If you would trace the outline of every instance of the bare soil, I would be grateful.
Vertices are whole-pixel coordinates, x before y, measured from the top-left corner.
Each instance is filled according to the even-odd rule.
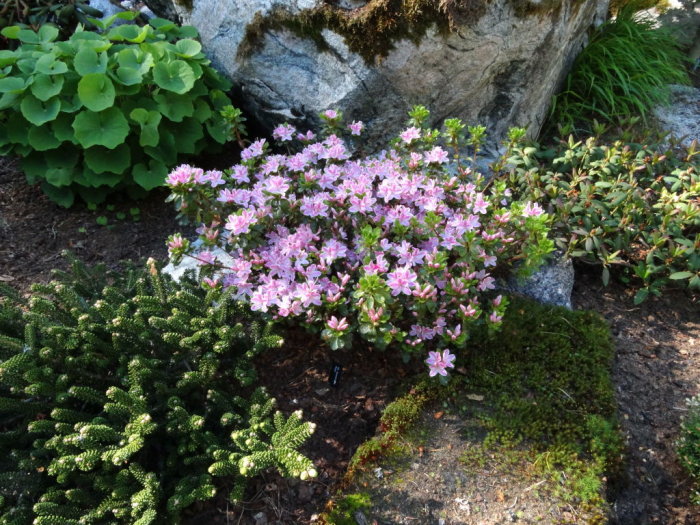
[[[689,482],[673,451],[685,405],[685,399],[700,392],[700,309],[698,300],[681,291],[670,291],[639,306],[633,304],[633,291],[615,283],[603,288],[598,275],[578,271],[573,300],[575,308],[596,309],[610,322],[618,349],[613,372],[621,422],[628,446],[626,474],[610,496],[614,511],[611,524],[700,524],[700,510],[688,502]],[[311,337],[296,334],[284,349],[259,361],[261,379],[286,412],[301,408],[319,427],[304,451],[316,461],[320,477],[311,484],[285,480],[271,474],[253,482],[248,503],[234,509],[223,499],[193,511],[189,523],[257,523],[313,523],[340,482],[355,447],[374,433],[381,410],[392,398],[398,385],[410,372],[393,353],[363,353],[360,360],[354,352],[330,353]],[[32,282],[49,280],[51,269],[66,266],[60,252],[68,248],[85,262],[117,267],[122,259],[165,258],[164,242],[169,234],[180,229],[170,206],[164,203],[165,192],[155,192],[139,203],[140,222],[131,221],[128,211],[135,203],[115,202],[113,211],[92,211],[80,206],[66,211],[50,202],[38,188],[27,186],[15,163],[0,158],[0,279],[27,293]],[[456,520],[444,523],[511,523],[523,516],[542,516],[540,523],[555,523],[545,504],[533,498],[531,505],[522,503],[535,489],[515,484],[498,493],[499,480],[481,477],[480,485],[494,489],[473,492],[481,499],[457,501],[448,488],[467,483],[455,467],[445,464],[442,472],[452,476],[443,487],[444,475],[414,479],[410,497],[426,508],[452,509]],[[437,523],[441,513],[423,514],[406,506],[404,519],[395,514],[392,523]],[[446,459],[450,443],[448,439],[426,446],[427,454],[416,458],[417,463],[438,458],[440,449]],[[345,366],[339,387],[328,385],[328,370],[335,360]],[[97,225],[98,216],[108,216],[108,226]],[[476,508],[492,510],[476,519]],[[444,421],[447,435],[454,430],[449,420]],[[386,495],[405,502],[409,501],[398,493]],[[124,221],[115,217],[120,211],[128,216]],[[573,513],[569,522],[579,522]]]

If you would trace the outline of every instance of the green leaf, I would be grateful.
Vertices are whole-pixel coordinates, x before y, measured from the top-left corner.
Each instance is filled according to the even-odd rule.
[[[160,62],[155,65],[153,71],[153,77],[156,84],[162,88],[182,95],[192,89],[195,79],[194,73],[187,63],[181,60],[175,60],[169,63]]]
[[[9,27],[5,27],[0,31],[0,35],[1,34],[7,38],[12,39],[19,39],[19,33],[22,29],[18,26],[7,26]]]
[[[119,67],[116,71],[116,77],[119,82],[126,86],[137,85],[141,84],[143,80],[142,74],[137,70],[133,68],[127,67]]]
[[[687,271],[679,271],[681,272],[676,272],[669,275],[669,279],[674,280],[688,279],[689,278],[694,276],[695,274],[691,272]]]
[[[602,272],[602,278],[603,284],[604,286],[608,286],[610,278],[610,273],[609,268],[604,266]]]
[[[0,79],[0,93],[20,93],[25,90],[26,85],[26,80],[20,77],[6,77]]]
[[[29,143],[36,151],[44,151],[54,149],[60,145],[61,141],[58,140],[52,130],[51,124],[43,124],[45,125],[32,127],[29,131],[28,136]]]
[[[11,107],[15,107],[19,102],[20,95],[13,93],[4,93],[0,98],[0,111]]]
[[[67,64],[57,59],[55,55],[48,53],[38,59],[35,64],[35,70],[46,75],[57,75],[66,73],[68,70]]]
[[[98,216],[96,219],[96,223],[101,226],[106,226],[108,223],[108,218],[105,216]]]
[[[643,289],[638,290],[634,298],[634,304],[636,305],[640,304],[647,299],[647,298],[649,294],[649,290],[645,288],[641,288]]]
[[[78,84],[78,94],[81,101],[87,108],[93,111],[98,112],[113,106],[115,97],[115,88],[108,76],[100,73],[92,73],[83,77]]]
[[[30,123],[17,113],[12,113],[5,124],[5,126],[9,140],[15,144],[28,145],[28,133],[31,128]]]
[[[51,25],[45,24],[40,27],[38,31],[38,36],[43,43],[53,42],[57,38],[59,34],[59,30],[55,27]]]
[[[60,114],[55,120],[51,122],[52,130],[55,137],[62,142],[66,141],[70,142],[74,142],[74,131],[72,127],[73,117],[65,114]]]
[[[184,117],[191,117],[194,113],[194,108],[191,97],[179,95],[172,93],[167,92],[157,94],[153,97],[157,104],[157,108],[165,117],[174,122],[181,122]]]
[[[45,101],[59,94],[60,93],[64,83],[64,77],[60,75],[56,76],[42,75],[37,75],[30,88],[33,95],[40,100]]]
[[[196,153],[196,144],[204,135],[202,126],[195,118],[189,117],[191,118],[183,119],[182,123],[174,127],[173,133],[177,150],[182,153],[188,154],[192,154]]]
[[[12,51],[8,50],[0,50],[0,68],[6,67],[6,66],[14,64],[19,58],[18,54]]]
[[[175,46],[176,52],[179,56],[186,57],[193,57],[201,52],[202,47],[200,43],[195,40],[189,39],[184,39],[176,42]]]
[[[140,27],[132,24],[125,24],[113,28],[108,32],[107,37],[110,40],[118,42],[121,41],[127,41],[131,43],[143,43],[152,30],[149,26]]]
[[[167,166],[172,166],[177,162],[178,152],[177,148],[175,146],[175,139],[172,133],[166,129],[162,124],[159,130],[160,139],[157,147],[144,147],[144,152],[151,157],[160,163]]]
[[[131,160],[131,153],[129,148],[126,144],[122,144],[113,149],[109,149],[99,146],[95,146],[87,149],[84,154],[85,162],[90,169],[97,174],[107,172],[121,174],[129,167]]]
[[[76,53],[74,60],[74,66],[77,73],[83,77],[92,73],[105,73],[107,69],[108,57],[105,51],[98,54],[95,50],[88,46],[81,46],[80,50]]]
[[[89,186],[94,188],[109,187],[113,187],[115,186],[124,180],[124,174],[122,173],[117,174],[113,173],[105,172],[99,174],[92,171],[89,167],[85,166],[83,172],[83,181],[86,183],[82,186]]]
[[[41,39],[37,33],[31,30],[27,29],[21,29],[17,34],[20,41],[24,43],[33,44],[37,44],[41,43]]]
[[[130,114],[130,118],[138,123],[141,128],[141,132],[139,140],[139,144],[143,147],[148,146],[157,146],[160,138],[159,136],[158,127],[162,117],[160,113],[156,111],[148,111],[142,108],[135,108]]]
[[[41,187],[43,192],[54,202],[60,206],[68,208],[74,203],[74,194],[72,190],[66,187],[56,187],[46,182],[44,182]]]
[[[161,163],[151,160],[148,167],[141,163],[135,165],[132,172],[135,182],[147,191],[163,185],[168,172],[167,167]]]
[[[117,60],[120,67],[128,68],[137,70],[142,75],[147,73],[154,66],[154,59],[152,55],[139,49],[127,48],[117,52]]]
[[[22,114],[28,121],[37,126],[41,126],[43,124],[56,118],[61,108],[61,103],[57,96],[46,101],[42,101],[32,95],[25,96],[20,105],[20,109]]]
[[[77,141],[84,147],[88,148],[95,145],[100,145],[112,149],[123,143],[129,133],[129,126],[128,122],[120,110],[116,108],[110,108],[98,113],[90,111],[81,111],[76,117],[73,123],[73,127]]]

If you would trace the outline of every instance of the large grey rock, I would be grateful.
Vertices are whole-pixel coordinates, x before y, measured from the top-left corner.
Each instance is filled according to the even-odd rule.
[[[510,126],[525,126],[536,136],[545,118],[551,97],[563,79],[572,61],[585,43],[587,30],[604,19],[609,0],[531,0],[535,14],[525,15],[516,13],[516,5],[525,5],[522,0],[483,0],[481,15],[453,28],[449,35],[430,27],[417,44],[409,40],[399,40],[384,59],[370,63],[349,49],[341,35],[327,28],[322,31],[325,47],[285,29],[266,29],[248,54],[240,54],[241,47],[246,41],[246,30],[278,8],[293,14],[319,6],[323,0],[193,0],[189,8],[184,0],[146,0],[153,10],[198,27],[205,50],[217,68],[227,74],[242,91],[243,100],[263,123],[270,126],[286,120],[297,124],[316,125],[317,113],[330,108],[341,109],[347,118],[362,120],[367,124],[369,137],[376,139],[397,133],[405,121],[408,108],[420,103],[431,110],[434,124],[447,117],[459,117],[470,123],[487,125],[491,137],[501,137]],[[337,8],[349,10],[363,7],[367,1],[345,0]],[[544,11],[535,11],[538,4],[555,6]]]

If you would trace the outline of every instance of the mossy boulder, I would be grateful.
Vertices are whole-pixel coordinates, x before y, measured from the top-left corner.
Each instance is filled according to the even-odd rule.
[[[245,101],[263,123],[270,126],[286,120],[302,125],[315,125],[318,112],[331,108],[342,109],[347,118],[365,121],[372,138],[379,141],[398,130],[412,104],[423,104],[431,109],[436,122],[449,115],[487,126],[495,140],[513,125],[529,127],[531,134],[536,135],[547,111],[550,98],[586,39],[587,30],[605,17],[609,0],[287,0],[146,0],[152,9],[198,27],[205,49],[217,67],[228,75],[243,92]]]

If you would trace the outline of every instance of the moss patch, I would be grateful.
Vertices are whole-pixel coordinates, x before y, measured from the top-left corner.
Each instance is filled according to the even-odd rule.
[[[429,28],[435,26],[440,33],[446,34],[457,26],[478,20],[484,13],[491,0],[372,0],[362,7],[352,10],[340,8],[329,0],[314,8],[293,14],[283,7],[277,7],[265,17],[258,13],[247,28],[245,38],[239,49],[239,56],[247,56],[258,46],[267,31],[285,28],[302,37],[311,39],[322,49],[328,48],[321,32],[326,28],[340,34],[351,51],[360,55],[369,63],[387,56],[396,41],[407,39],[418,44]],[[538,2],[527,0],[511,0],[518,16],[528,16],[539,13],[554,12],[562,6],[562,0],[545,0]]]
[[[388,407],[381,421],[394,422],[359,449],[353,461],[349,489],[369,492],[372,502],[392,501],[421,509],[429,499],[430,489],[443,494],[442,508],[449,516],[450,502],[465,494],[478,495],[491,491],[478,508],[471,507],[475,519],[484,519],[517,506],[528,516],[539,516],[547,522],[567,522],[570,509],[586,523],[604,523],[607,511],[606,492],[621,466],[622,440],[617,426],[610,368],[614,350],[606,322],[594,313],[544,306],[513,298],[501,332],[493,336],[483,333],[473,335],[471,355],[461,361],[467,370],[466,376],[454,376],[448,388],[437,388],[424,381],[409,394]],[[390,518],[392,511],[373,504],[372,517]],[[373,473],[377,465],[392,473],[379,480]],[[415,487],[425,487],[425,497]]]

